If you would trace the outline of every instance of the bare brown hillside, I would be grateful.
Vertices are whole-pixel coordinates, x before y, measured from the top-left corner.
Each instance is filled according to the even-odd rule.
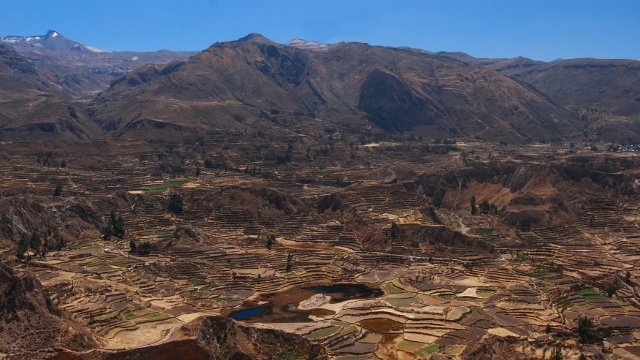
[[[0,45],[0,93],[2,97],[0,109],[0,141],[13,140],[27,141],[31,140],[58,139],[78,139],[94,138],[100,134],[101,130],[87,119],[74,105],[64,99],[63,88],[55,82],[55,76],[47,71],[39,69],[33,65],[25,58],[9,48]]]
[[[320,52],[276,44],[256,35],[240,41],[216,44],[184,63],[171,64],[164,67],[150,66],[128,74],[114,82],[110,88],[98,96],[90,107],[92,117],[119,136],[130,129],[146,126],[168,128],[178,131],[205,129],[213,125],[243,129],[243,119],[252,120],[269,114],[271,110],[291,115],[308,126],[314,126],[314,118],[338,120],[347,123],[353,119],[366,119],[370,125],[386,131],[410,131],[421,135],[501,137],[522,141],[570,136],[578,131],[576,117],[516,82],[485,68],[427,54],[355,43],[334,45],[326,51]]]

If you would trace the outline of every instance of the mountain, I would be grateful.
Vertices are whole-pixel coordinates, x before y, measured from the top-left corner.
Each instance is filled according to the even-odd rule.
[[[453,58],[474,65],[487,67],[535,89],[546,96],[550,101],[572,112],[580,118],[583,134],[588,137],[596,137],[604,140],[617,142],[640,141],[640,78],[640,61],[616,59],[557,59],[550,62],[539,61],[523,57],[503,59],[476,58],[464,53],[440,52],[436,55]]]
[[[167,127],[187,132],[214,127],[247,127],[235,119],[255,120],[271,113],[306,115],[308,119],[331,119],[345,122],[360,121],[386,132],[411,131],[431,137],[460,135],[522,140],[549,139],[576,134],[577,118],[564,109],[552,103],[542,94],[493,70],[440,56],[394,48],[371,46],[359,43],[339,43],[320,51],[302,46],[279,45],[255,33],[237,41],[216,44],[186,61],[162,66],[145,66],[123,76],[112,83],[109,89],[98,95],[90,106],[90,113],[98,122],[118,136],[144,125],[163,129]]]
[[[30,95],[42,93],[54,93],[62,91],[62,86],[55,84],[56,76],[48,72],[39,70],[25,58],[10,48],[0,44],[0,92],[5,98],[9,97],[25,95]]]
[[[584,59],[573,59],[546,63],[536,62],[508,68],[499,68],[495,70],[505,73],[514,78],[528,83],[540,90],[562,105],[578,111],[590,108],[607,111],[614,115],[625,116],[630,116],[640,113],[640,61],[626,60]]]
[[[0,141],[44,139],[53,137],[57,138],[82,139],[94,137],[102,132],[93,123],[85,119],[83,115],[69,102],[63,98],[64,88],[57,84],[55,75],[36,67],[25,58],[10,48],[0,45]]]
[[[81,52],[111,53],[110,51],[84,45],[68,39],[53,30],[49,30],[46,35],[38,36],[12,36],[0,37],[0,41],[10,44],[17,47],[24,48],[30,47],[38,49],[42,51],[48,50],[55,51],[71,50]]]
[[[586,134],[613,141],[626,141],[630,139],[639,139],[640,123],[640,61],[628,60],[586,59],[557,60],[548,63],[519,57],[514,59],[498,60],[483,59],[480,64],[506,75],[517,81],[531,85],[543,93],[553,102],[570,110],[580,117],[582,126]]]
[[[197,52],[178,52],[163,50],[152,52],[136,52],[130,51],[114,52],[78,43],[65,37],[56,31],[50,29],[46,35],[36,36],[10,36],[0,37],[0,44],[10,47],[25,57],[38,68],[50,71],[56,75],[56,83],[62,86],[73,94],[88,92],[94,92],[106,89],[115,78],[147,63],[163,64],[176,60],[184,60]]]

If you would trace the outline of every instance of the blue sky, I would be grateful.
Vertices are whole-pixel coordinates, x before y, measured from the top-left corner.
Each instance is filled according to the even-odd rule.
[[[385,1],[381,0],[272,0],[268,1],[228,0],[0,0],[0,35],[41,35],[51,28],[73,40],[89,45],[115,51],[126,50],[148,51],[163,49],[200,51],[216,42],[234,40],[253,32],[262,34],[276,42],[282,43],[295,38],[331,43],[342,41],[356,41],[388,46],[408,46],[433,51],[461,51],[477,57],[495,57],[506,58],[521,56],[547,61],[559,58],[587,57],[640,59],[640,0],[424,0],[420,1],[406,0]]]

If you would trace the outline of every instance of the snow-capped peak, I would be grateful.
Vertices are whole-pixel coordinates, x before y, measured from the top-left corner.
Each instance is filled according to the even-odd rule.
[[[45,36],[47,38],[54,38],[60,36],[60,34],[56,32],[58,31],[53,30],[49,30]]]
[[[70,50],[75,51],[88,51],[96,53],[111,53],[111,51],[91,46],[84,45],[65,38],[63,35],[54,30],[50,30],[43,36],[12,36],[0,37],[0,42],[8,43],[17,46],[28,44],[29,46],[47,49],[54,51]]]
[[[293,39],[284,45],[300,48],[311,50],[320,51],[324,51],[328,50],[329,46],[329,44],[322,43],[318,42],[305,40],[301,39]]]

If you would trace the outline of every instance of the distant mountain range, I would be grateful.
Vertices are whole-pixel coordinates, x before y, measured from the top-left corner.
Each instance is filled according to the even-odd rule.
[[[462,136],[521,142],[597,137],[613,141],[640,137],[640,62],[627,60],[572,59],[546,63],[525,58],[503,59],[480,59],[463,53],[433,52],[418,49],[372,46],[360,43],[325,44],[297,39],[284,44],[277,44],[258,34],[251,34],[237,41],[218,43],[199,53],[161,51],[151,53],[111,52],[73,42],[52,30],[45,35],[33,37],[8,36],[0,39],[2,55],[0,92],[10,93],[23,99],[46,96],[50,99],[68,99],[76,115],[78,132],[89,137],[163,137],[169,133],[190,136],[204,130],[229,128],[244,129],[265,126],[274,132],[295,133],[319,126],[318,119],[354,132],[410,133],[429,138]],[[32,126],[19,111],[0,110],[5,125],[0,128],[0,138],[13,138],[20,126]],[[14,125],[9,133],[5,126],[10,123]]]
[[[179,52],[163,50],[154,52],[135,52],[131,51],[119,52],[114,52],[78,43],[65,37],[54,30],[49,30],[46,35],[36,36],[10,36],[0,37],[0,45],[4,45],[13,49],[39,68],[52,72],[56,77],[56,83],[62,86],[72,94],[101,91],[106,88],[115,77],[122,75],[140,66],[148,63],[163,64],[172,61],[181,61],[197,53],[195,52]]]

